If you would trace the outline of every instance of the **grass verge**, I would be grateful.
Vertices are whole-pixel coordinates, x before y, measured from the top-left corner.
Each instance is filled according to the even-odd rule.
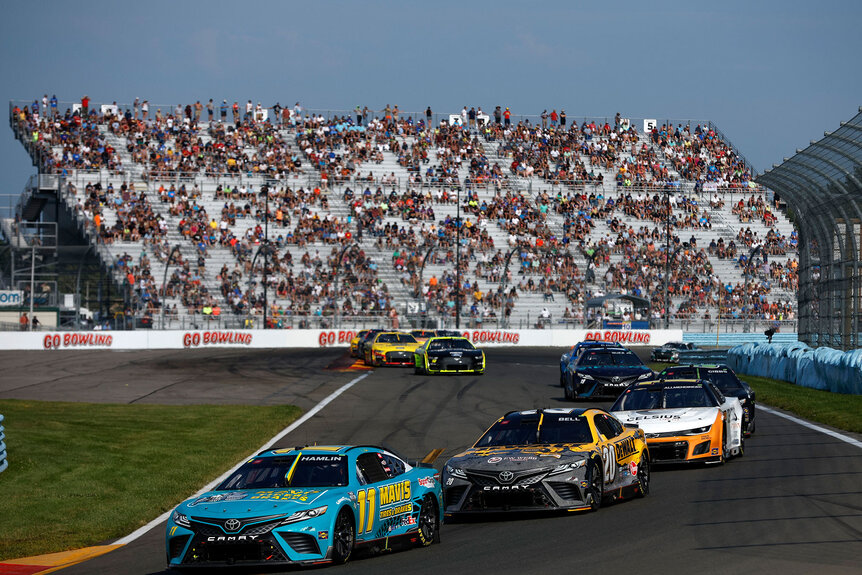
[[[738,376],[745,381],[755,390],[757,402],[788,411],[807,420],[825,424],[835,428],[862,434],[862,396],[856,395],[840,394],[799,386],[788,382],[741,374]]]
[[[738,374],[740,378],[748,383],[756,393],[756,402],[785,410],[807,420],[825,424],[835,428],[851,432],[862,433],[862,396],[856,395],[840,394],[799,386],[788,382],[750,375]],[[659,363],[649,363],[648,367],[658,372],[671,364]]]
[[[0,560],[77,548],[99,543],[126,535],[177,504],[255,450],[298,417],[301,411],[293,406],[223,406],[205,405],[183,406],[96,404],[1,400],[0,411],[3,415],[9,467],[0,477]]]

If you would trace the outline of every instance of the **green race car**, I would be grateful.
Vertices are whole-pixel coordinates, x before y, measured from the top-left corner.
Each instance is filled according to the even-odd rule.
[[[468,373],[483,374],[485,369],[485,354],[481,349],[477,349],[466,337],[431,337],[414,351],[414,369],[416,374],[459,373]]]

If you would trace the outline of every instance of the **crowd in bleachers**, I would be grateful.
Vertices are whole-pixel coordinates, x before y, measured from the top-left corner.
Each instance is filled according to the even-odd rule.
[[[796,236],[784,237],[772,228],[777,218],[761,193],[749,192],[751,173],[743,160],[709,126],[661,125],[644,135],[618,115],[612,123],[587,120],[569,123],[555,110],[540,122],[511,121],[511,112],[496,108],[492,119],[464,107],[461,122],[432,124],[431,113],[414,117],[387,105],[378,116],[367,109],[330,117],[275,106],[269,120],[261,107],[203,103],[151,113],[147,102],[97,112],[85,105],[61,113],[53,101],[12,108],[12,125],[48,174],[101,167],[125,175],[124,154],[139,170],[116,185],[95,183],[75,191],[78,211],[102,242],[144,242],[163,263],[169,257],[168,233],[176,232],[186,248],[186,257],[174,255],[174,268],[162,295],[177,298],[191,312],[222,305],[239,315],[261,314],[263,275],[271,292],[269,315],[388,313],[393,301],[386,285],[379,282],[378,265],[355,241],[393,251],[391,265],[403,284],[440,314],[452,314],[458,292],[462,309],[476,320],[511,315],[520,293],[540,293],[548,302],[560,297],[576,310],[599,288],[649,297],[663,290],[667,242],[673,264],[667,290],[680,304],[674,315],[684,318],[703,313],[728,298],[742,317],[792,314],[792,309],[767,301],[772,286],[795,291],[797,264],[791,256],[784,264],[774,260],[796,250]],[[725,188],[743,191],[731,208],[741,224],[760,222],[769,229],[762,237],[748,226],[727,242],[722,237],[698,247],[696,233],[714,228],[712,212],[725,204]],[[143,259],[126,274],[151,311],[161,303],[159,292]],[[733,261],[745,275],[745,283],[726,286],[713,270],[711,258]],[[214,248],[222,248],[234,258],[208,283],[207,263]],[[223,178],[214,192],[202,192],[196,182],[165,179],[196,174]],[[451,266],[442,277],[423,277],[419,271],[431,245],[430,262]],[[385,157],[393,157],[409,178],[379,172]],[[517,182],[536,177],[553,187],[529,194]],[[462,287],[455,285],[454,254],[461,235]],[[238,178],[241,174],[265,176],[270,185],[256,188]],[[461,220],[439,213],[460,198]],[[329,209],[335,198],[347,208],[347,217]],[[507,245],[494,245],[493,228],[507,238]],[[135,180],[149,182],[149,192],[135,189]],[[509,249],[516,254],[507,272],[504,260]],[[290,178],[311,172],[315,183]],[[294,262],[291,249],[306,250],[300,261]],[[594,231],[599,222],[608,230],[601,238]],[[271,247],[260,257],[268,235]],[[679,182],[695,183],[683,192]],[[614,180],[603,185],[606,173]]]

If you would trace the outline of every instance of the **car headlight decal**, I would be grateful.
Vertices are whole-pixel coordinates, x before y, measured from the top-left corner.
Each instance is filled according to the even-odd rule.
[[[317,517],[326,513],[328,506],[323,506],[315,508],[308,509],[295,512],[280,523],[283,525],[297,522],[312,518]]]
[[[549,475],[554,475],[574,470],[580,468],[584,466],[587,460],[581,459],[581,460],[574,462],[567,463],[559,465],[552,470]]]
[[[462,479],[467,479],[465,472],[461,469],[446,465],[446,472],[451,476],[456,477]]]
[[[178,525],[182,526],[187,528],[190,527],[190,523],[186,515],[182,514],[175,510],[172,515],[172,521]]]

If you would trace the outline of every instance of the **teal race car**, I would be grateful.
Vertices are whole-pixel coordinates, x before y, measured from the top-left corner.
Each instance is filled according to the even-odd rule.
[[[485,366],[485,355],[483,351],[475,347],[466,337],[431,337],[414,351],[414,373],[419,374],[458,373],[472,373],[480,375],[484,374]]]
[[[251,458],[213,490],[184,502],[173,511],[166,527],[166,554],[168,567],[177,569],[208,568],[223,566],[262,566],[271,565],[345,563],[356,548],[365,547],[373,551],[391,548],[396,543],[425,546],[438,542],[442,517],[442,492],[438,471],[419,462],[413,465],[386,449],[372,446],[316,446],[300,448],[266,450]]]

